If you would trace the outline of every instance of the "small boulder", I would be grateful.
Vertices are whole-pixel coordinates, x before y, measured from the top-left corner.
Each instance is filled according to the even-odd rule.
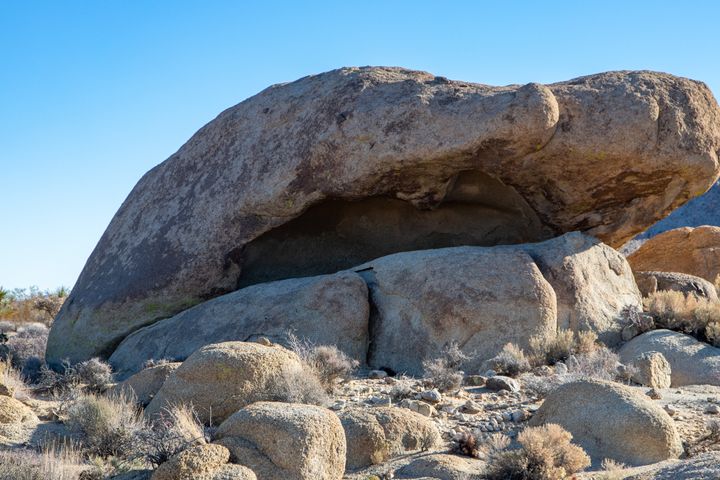
[[[654,352],[646,352],[639,355],[633,360],[632,366],[634,367],[631,371],[632,380],[639,384],[657,389],[669,388],[671,385],[671,369],[670,365],[662,353]]]
[[[37,422],[38,419],[34,412],[27,406],[21,402],[13,398],[6,396],[0,396],[0,424],[7,424],[31,422]]]
[[[400,479],[415,479],[424,478],[440,480],[480,480],[485,478],[483,473],[486,469],[486,463],[478,459],[470,458],[456,455],[444,454],[432,454],[415,459],[407,465],[399,469],[396,473],[395,478]]]
[[[346,468],[351,469],[358,469],[374,464],[378,464],[394,456],[408,452],[432,448],[440,440],[440,435],[434,423],[426,417],[404,408],[388,407],[380,407],[367,409],[359,408],[349,409],[339,414],[340,419],[345,432],[347,447],[347,457]]]
[[[578,444],[597,462],[607,458],[630,465],[645,465],[677,457],[684,451],[673,421],[663,409],[632,388],[613,382],[594,380],[580,380],[565,384],[551,392],[529,422],[531,426],[553,423],[560,425],[573,435],[573,441]]]
[[[253,470],[260,480],[337,480],[342,478],[345,468],[347,450],[344,429],[338,417],[331,411],[317,406],[274,402],[258,402],[239,410],[220,425],[216,433],[217,443],[224,445],[230,450],[232,460],[246,465]]]
[[[520,385],[518,381],[512,378],[505,376],[499,375],[495,375],[495,376],[487,378],[485,385],[487,389],[495,391],[500,391],[504,390],[512,392],[520,392]]]
[[[124,381],[112,387],[109,391],[117,393],[124,392],[133,394],[136,398],[138,403],[143,406],[147,406],[161,388],[168,376],[176,370],[182,364],[179,362],[169,362],[146,368],[128,378]]]
[[[671,368],[671,387],[677,387],[686,385],[701,384],[720,386],[720,349],[700,341],[689,335],[664,329],[660,329],[647,332],[634,338],[622,346],[618,352],[622,363],[630,365],[642,354],[649,352],[659,352],[664,356]]]
[[[204,444],[191,447],[177,454],[159,466],[152,475],[151,480],[191,480],[204,479],[208,480],[213,479],[213,473],[218,470],[221,466],[227,463],[230,457],[229,451],[224,447],[220,445],[208,444]]]
[[[693,294],[698,297],[714,301],[718,300],[717,292],[713,284],[706,280],[700,277],[683,273],[673,272],[649,271],[638,271],[633,273],[640,292],[644,297],[659,291],[678,291],[686,294]]]
[[[145,411],[146,416],[155,415],[169,405],[182,403],[193,405],[200,420],[207,424],[210,420],[220,423],[239,409],[254,402],[268,399],[269,391],[268,386],[278,381],[285,371],[299,371],[303,368],[296,354],[279,346],[268,347],[252,342],[225,342],[205,346],[194,353],[168,377]]]

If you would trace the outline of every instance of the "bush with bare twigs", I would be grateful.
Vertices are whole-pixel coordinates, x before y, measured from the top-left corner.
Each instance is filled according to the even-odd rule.
[[[683,332],[694,336],[703,341],[707,341],[716,346],[720,346],[720,302],[706,299],[676,291],[657,291],[644,299],[645,308],[652,316],[659,327]]]
[[[436,388],[441,391],[452,391],[457,390],[461,387],[464,375],[460,368],[472,358],[460,350],[458,343],[452,342],[443,349],[438,357],[423,362],[423,367],[425,374],[425,380],[427,384]]]
[[[497,373],[514,377],[521,373],[529,371],[531,367],[529,360],[527,359],[523,350],[514,344],[508,343],[503,348],[501,352],[487,362],[487,367],[497,372]]]
[[[145,429],[139,431],[137,435],[137,456],[154,467],[158,466],[177,454],[193,445],[205,444],[209,439],[209,435],[200,421],[192,407],[184,405],[176,405],[166,409]]]
[[[590,466],[590,458],[581,447],[571,443],[572,435],[557,424],[548,424],[542,426],[525,428],[518,436],[519,449],[503,450],[494,453],[489,456],[487,478],[491,480],[556,480],[568,478]]]
[[[326,387],[312,368],[304,365],[302,369],[283,369],[279,377],[270,379],[268,384],[264,387],[269,400],[290,403],[299,403],[325,406],[330,403],[330,399],[327,393]]]
[[[19,450],[12,450],[8,449],[0,450],[0,480],[77,480],[84,469],[82,464],[80,452],[72,444],[65,444],[59,447],[52,445],[40,452],[25,449]]]
[[[559,361],[563,361],[574,354],[587,354],[592,352],[598,348],[597,335],[591,331],[586,331],[574,332],[568,329],[562,329],[553,334],[535,335],[530,337],[529,341],[531,354],[533,363],[537,365],[545,364],[552,365]]]
[[[334,346],[328,345],[315,345],[305,340],[301,340],[291,333],[288,333],[288,342],[291,350],[297,354],[307,369],[311,370],[320,381],[323,387],[327,393],[332,393],[338,382],[347,380],[359,365],[358,361],[350,358],[343,352]]]

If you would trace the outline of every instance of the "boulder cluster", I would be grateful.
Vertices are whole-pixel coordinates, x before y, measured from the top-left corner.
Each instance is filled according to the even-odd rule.
[[[656,236],[627,258],[615,249],[712,185],[720,173],[720,108],[704,83],[653,72],[608,72],[554,84],[490,87],[398,68],[346,68],[271,87],[227,110],[195,134],[179,151],[142,177],[111,221],[51,328],[45,358],[54,368],[99,357],[109,360],[118,381],[113,394],[132,393],[150,422],[179,405],[191,405],[200,423],[213,427],[212,442],[191,445],[153,470],[152,479],[330,480],[335,479],[502,478],[517,462],[544,467],[545,478],[564,478],[609,459],[630,468],[676,459],[688,453],[688,438],[700,439],[697,414],[677,415],[678,403],[700,401],[683,397],[674,404],[664,402],[686,386],[720,386],[720,349],[712,345],[714,319],[688,313],[679,319],[642,301],[672,292],[696,310],[720,303],[714,283],[720,270],[720,227],[683,228]],[[308,348],[328,345],[357,370],[355,378],[328,375],[321,389],[331,398],[308,400],[316,378],[308,375]],[[0,421],[25,422],[28,413],[0,398]],[[327,350],[311,367],[327,372],[335,366]],[[663,464],[658,479],[676,465]]]

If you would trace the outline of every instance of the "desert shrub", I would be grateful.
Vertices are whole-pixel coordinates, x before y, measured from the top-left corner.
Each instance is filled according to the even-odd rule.
[[[681,292],[673,291],[657,291],[644,299],[645,308],[653,317],[659,327],[683,332],[694,336],[701,340],[705,340],[720,347],[720,302],[713,301],[690,294],[686,295]]]
[[[65,413],[64,423],[79,437],[82,445],[88,453],[104,457],[112,456],[121,457],[133,456],[137,434],[146,428],[141,412],[136,406],[136,398],[124,392],[117,395],[102,396],[94,394],[83,394],[71,402]]]
[[[40,369],[44,362],[44,357],[49,331],[43,324],[29,324],[18,328],[15,334],[8,337],[0,350],[3,358],[11,358],[13,366],[21,370],[26,377],[31,380],[35,380],[39,374]]]
[[[398,403],[405,399],[414,396],[415,393],[407,379],[403,378],[398,378],[396,383],[394,384],[389,393],[390,398],[394,403]]]
[[[65,444],[61,448],[55,448],[54,444],[40,452],[25,449],[13,450],[5,449],[0,451],[0,480],[77,480],[82,469],[79,451],[70,444]]]
[[[192,407],[184,405],[177,405],[164,409],[149,427],[138,432],[138,457],[156,467],[163,463],[173,456],[191,446],[205,443],[209,440],[205,429]]]
[[[593,351],[586,353],[580,353],[574,356],[574,362],[567,362],[569,373],[574,376],[602,380],[615,380],[618,375],[618,366],[620,363],[618,354],[604,346],[598,346]]]
[[[67,291],[62,288],[53,292],[49,291],[42,291],[36,287],[32,287],[28,289],[16,289],[12,291],[4,290],[0,288],[0,319],[9,320],[18,324],[30,322],[39,322],[48,325],[50,325],[65,300],[67,296]]]
[[[456,454],[478,458],[480,455],[480,442],[476,434],[468,432],[463,432],[456,438],[452,440],[451,451]]]
[[[497,372],[506,375],[514,377],[521,373],[529,371],[531,367],[530,363],[526,357],[523,350],[514,344],[508,343],[503,348],[501,352],[487,362],[487,366]]]
[[[460,368],[472,358],[467,355],[461,350],[456,342],[452,342],[443,348],[439,356],[433,359],[423,361],[423,366],[426,383],[436,388],[441,391],[450,391],[457,390],[461,387],[464,375]]]
[[[574,349],[575,353],[586,354],[594,352],[598,347],[598,337],[596,333],[592,331],[580,331],[576,333],[575,348]]]
[[[149,359],[145,361],[142,368],[145,369],[167,364],[173,362],[174,360],[167,358],[162,358],[160,359]]]
[[[291,403],[299,403],[323,406],[329,405],[330,401],[323,383],[311,367],[304,365],[301,370],[285,368],[278,377],[269,380],[268,384],[264,387],[268,396],[268,400]]]
[[[38,385],[42,390],[60,395],[64,395],[83,386],[88,391],[98,393],[105,391],[113,379],[111,366],[98,358],[92,358],[92,359],[73,365],[64,360],[61,372],[57,372],[44,365],[42,367],[37,381]]]
[[[601,463],[602,472],[599,477],[599,480],[620,480],[625,477],[623,470],[627,468],[625,464],[616,461],[611,459],[605,458]]]
[[[21,372],[14,367],[10,361],[1,361],[0,369],[3,373],[0,379],[0,383],[6,386],[12,394],[14,398],[28,398],[28,389]]]
[[[490,456],[487,475],[489,480],[555,480],[569,478],[575,473],[587,468],[590,464],[590,459],[581,447],[571,444],[572,435],[557,424],[548,424],[542,426],[525,428],[518,436],[519,449],[509,450],[502,450]]]
[[[315,345],[305,340],[300,340],[291,333],[288,336],[288,342],[291,349],[297,354],[308,369],[313,371],[322,384],[327,393],[332,393],[337,383],[348,379],[354,370],[359,366],[359,362],[350,358],[343,352],[334,346],[326,345]]]
[[[572,331],[568,329],[562,329],[553,334],[547,335],[534,335],[530,337],[529,342],[530,347],[535,363],[541,364],[543,363],[551,365],[567,358],[573,353],[575,344],[575,337]]]

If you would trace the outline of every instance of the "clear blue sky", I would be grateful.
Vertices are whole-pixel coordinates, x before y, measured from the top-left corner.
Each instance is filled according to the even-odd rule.
[[[0,201],[2,208],[0,239],[0,285],[9,288],[37,285],[43,288],[72,285],[110,219],[141,175],[174,152],[199,128],[224,109],[272,84],[340,67],[355,65],[395,65],[428,71],[451,78],[493,84],[559,81],[586,74],[615,69],[652,69],[703,80],[718,94],[720,90],[720,2],[618,1],[395,1],[275,2],[147,0],[62,1],[0,0]]]

